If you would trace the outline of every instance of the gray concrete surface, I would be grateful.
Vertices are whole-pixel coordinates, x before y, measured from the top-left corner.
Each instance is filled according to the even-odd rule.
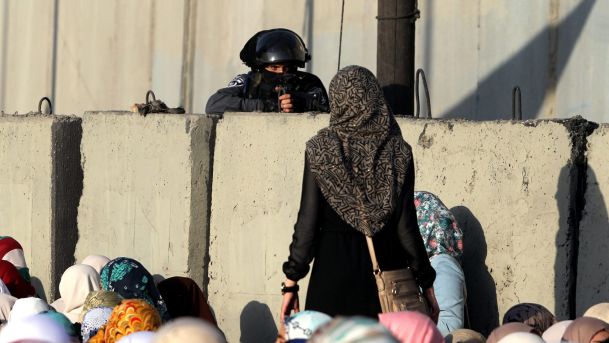
[[[571,143],[567,128],[561,123],[542,121],[524,123],[452,121],[398,119],[405,138],[413,147],[417,170],[416,189],[434,192],[454,211],[465,232],[465,271],[470,280],[470,308],[474,328],[487,332],[495,326],[509,307],[519,302],[529,301],[541,303],[562,318],[567,316],[568,278],[571,272],[566,256],[569,202],[569,160],[571,156]],[[286,259],[293,225],[298,211],[304,147],[305,141],[328,122],[328,115],[313,117],[302,115],[279,116],[272,114],[228,114],[217,126],[210,234],[210,266],[209,299],[217,314],[219,322],[231,341],[249,338],[249,327],[256,327],[271,338],[276,327],[269,317],[277,321],[281,298],[277,288],[283,277],[280,264]]]
[[[299,206],[304,157],[304,143],[321,128],[327,125],[329,116],[258,114],[231,114],[226,115],[217,125],[212,192],[212,210],[210,232],[209,300],[216,313],[219,325],[227,335],[229,342],[253,342],[254,333],[261,335],[261,341],[272,341],[277,333],[276,323],[281,303],[280,284],[285,278],[280,266],[288,256],[288,248]],[[306,295],[306,279],[301,284],[303,302]]]
[[[609,276],[607,272],[608,263],[606,255],[609,248],[609,201],[607,197],[609,193],[609,153],[609,125],[605,124],[595,130],[588,138],[587,156],[588,160],[585,199],[585,207],[580,225],[579,244],[579,253],[577,281],[577,315],[581,315],[591,306],[600,302],[607,302],[607,295],[609,291]]]
[[[80,117],[30,115],[28,116],[0,116],[0,191],[3,195],[0,199],[0,220],[1,234],[14,237],[23,246],[26,260],[32,277],[32,282],[40,296],[50,300],[56,298],[60,273],[73,263],[74,247],[77,235],[76,220],[76,207],[82,191],[82,174],[79,149],[81,137]]]
[[[429,191],[438,195],[455,214],[464,231],[464,250],[463,262],[469,293],[469,307],[473,327],[486,333],[500,322],[506,310],[520,302],[535,302],[544,305],[560,318],[568,317],[568,282],[571,271],[567,259],[567,250],[571,243],[567,240],[570,193],[569,182],[571,147],[569,132],[563,124],[546,121],[515,123],[507,121],[491,122],[407,120],[400,120],[404,136],[413,147],[416,167],[416,189]]]
[[[213,133],[212,119],[199,115],[174,115],[152,114],[145,117],[127,112],[86,112],[83,118],[83,138],[81,149],[84,178],[83,193],[78,210],[79,238],[75,253],[76,259],[80,260],[89,254],[104,254],[109,257],[128,256],[139,260],[154,274],[165,276],[190,276],[199,284],[203,284],[205,249],[207,242],[207,233],[209,205],[208,188],[210,165],[210,143]]]

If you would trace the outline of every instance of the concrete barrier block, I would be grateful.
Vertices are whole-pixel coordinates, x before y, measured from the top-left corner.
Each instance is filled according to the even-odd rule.
[[[139,260],[153,273],[169,276],[189,276],[203,286],[205,248],[207,244],[209,200],[207,193],[210,171],[210,143],[213,133],[213,120],[201,115],[152,114],[145,117],[127,112],[86,112],[83,119],[82,161],[84,173],[84,187],[78,215],[79,239],[76,248],[76,258],[80,260],[89,254],[104,254],[109,257],[128,256]]]
[[[285,278],[281,268],[289,253],[288,249],[299,206],[303,171],[305,142],[321,128],[328,124],[328,115],[311,116],[304,114],[242,114],[228,114],[218,123],[215,148],[212,193],[212,210],[210,232],[209,301],[216,313],[219,325],[225,332],[229,341],[256,341],[261,337],[269,337],[271,342],[276,336],[276,328],[274,322],[278,317],[281,303],[280,284]],[[303,279],[301,297],[305,299],[307,282]],[[250,329],[257,328],[257,332]]]
[[[544,305],[562,319],[567,317],[570,268],[567,255],[571,243],[567,237],[570,194],[570,161],[572,150],[569,130],[563,123],[548,121],[511,122],[507,121],[483,122],[398,119],[404,136],[413,147],[416,169],[416,189],[430,191],[438,195],[455,214],[464,231],[464,249],[463,264],[469,292],[469,311],[474,329],[487,333],[500,323],[504,314],[511,306],[521,302],[534,302]]]
[[[577,316],[581,315],[591,306],[600,302],[607,302],[609,291],[609,280],[607,274],[609,263],[607,259],[607,251],[609,251],[609,203],[608,199],[609,191],[609,124],[601,124],[588,138],[587,155],[588,165],[586,181],[585,200],[585,206],[579,229],[579,246],[577,284]]]
[[[25,115],[21,116],[0,116],[0,194],[0,234],[13,237],[22,244],[32,279],[39,295],[51,301],[58,296],[58,285],[61,274],[72,263],[77,235],[76,216],[78,203],[82,190],[82,173],[79,150],[82,133],[80,118],[52,115]]]

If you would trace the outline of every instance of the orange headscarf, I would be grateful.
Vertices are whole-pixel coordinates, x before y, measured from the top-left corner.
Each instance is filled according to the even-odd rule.
[[[107,343],[113,343],[125,336],[137,331],[156,331],[161,324],[161,319],[156,309],[145,301],[140,299],[129,299],[123,301],[115,307],[105,327],[99,330],[98,334],[91,338],[89,342],[98,343],[104,342]]]

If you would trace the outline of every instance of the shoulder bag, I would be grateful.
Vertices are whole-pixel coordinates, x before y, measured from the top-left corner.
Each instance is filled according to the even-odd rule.
[[[367,244],[371,259],[373,268],[373,272],[376,282],[382,313],[404,311],[404,310],[413,311],[417,311],[429,315],[429,309],[426,300],[423,296],[419,287],[417,284],[411,269],[407,268],[389,271],[382,271],[379,267],[374,248],[373,242],[371,237],[366,236]]]

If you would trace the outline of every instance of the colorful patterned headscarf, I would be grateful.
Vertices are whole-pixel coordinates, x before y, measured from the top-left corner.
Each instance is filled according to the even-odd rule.
[[[340,70],[330,83],[330,120],[329,127],[322,129],[306,143],[306,154],[310,169],[321,192],[328,203],[344,221],[367,236],[372,236],[387,225],[396,207],[407,173],[413,173],[411,147],[404,141],[399,127],[385,100],[381,87],[372,72],[360,66],[349,66]]]
[[[446,206],[441,201],[437,196],[431,193],[423,191],[414,191],[414,200],[419,228],[420,233],[422,237],[429,257],[441,254],[447,254],[459,260],[463,251],[462,232],[454,216]]]
[[[105,266],[102,269],[101,275],[102,289],[116,292],[125,299],[143,299],[156,308],[164,321],[169,320],[169,316],[167,310],[166,305],[154,283],[152,275],[146,270],[144,266],[137,261],[133,259],[125,257],[119,257],[112,260]]]
[[[113,309],[112,313],[106,325],[103,330],[103,341],[106,343],[113,343],[125,336],[134,332],[145,331],[155,331],[161,326],[161,319],[155,308],[146,301],[139,299],[129,299],[123,301]],[[99,331],[92,341],[95,342],[101,336]]]
[[[112,291],[102,290],[98,290],[89,293],[86,298],[83,307],[82,312],[83,314],[94,308],[101,307],[106,307],[113,308],[120,303],[124,299],[117,293]]]
[[[113,308],[108,307],[96,307],[86,312],[84,315],[81,326],[81,334],[84,342],[88,342],[91,337],[97,334],[98,330],[104,326],[108,321],[112,313]]]
[[[288,342],[296,342],[301,341],[303,342],[309,339],[318,328],[331,321],[332,319],[329,315],[316,311],[307,310],[296,313],[285,320],[285,337]]]
[[[502,324],[514,322],[518,322],[526,324],[534,328],[540,334],[544,332],[556,322],[554,315],[546,308],[540,304],[528,303],[521,303],[510,308],[505,314],[503,318]]]

